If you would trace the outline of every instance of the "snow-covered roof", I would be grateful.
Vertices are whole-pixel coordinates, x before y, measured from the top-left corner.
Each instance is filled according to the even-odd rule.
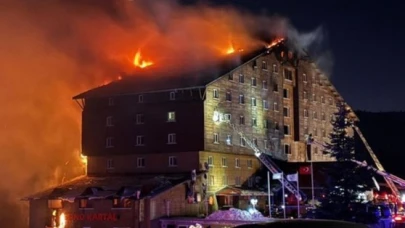
[[[167,175],[165,176],[122,176],[100,177],[94,177],[84,176],[77,178],[58,186],[50,188],[45,190],[23,198],[22,200],[49,199],[60,199],[68,201],[72,201],[78,198],[101,199],[112,197],[139,197],[153,196],[189,179],[189,175]]]

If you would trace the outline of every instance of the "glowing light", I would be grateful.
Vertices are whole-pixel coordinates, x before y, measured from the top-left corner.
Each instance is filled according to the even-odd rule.
[[[405,201],[405,195],[404,193],[401,197],[401,202],[404,203]]]
[[[142,51],[138,50],[134,57],[133,62],[134,66],[141,68],[145,68],[154,64],[153,63],[152,61],[143,60],[142,57],[141,52]]]
[[[273,41],[268,45],[267,44],[267,48],[270,48],[275,46],[285,40],[283,39],[285,38],[278,38]]]
[[[254,198],[252,198],[251,200],[250,198],[250,203],[255,207],[257,204],[258,200]]]
[[[66,224],[66,218],[64,213],[61,213],[60,217],[59,218],[59,227],[57,228],[65,228]]]

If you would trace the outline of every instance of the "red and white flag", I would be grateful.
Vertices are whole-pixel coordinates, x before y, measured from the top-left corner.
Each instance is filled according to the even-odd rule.
[[[299,169],[299,174],[304,175],[310,175],[311,173],[310,166],[301,166]]]

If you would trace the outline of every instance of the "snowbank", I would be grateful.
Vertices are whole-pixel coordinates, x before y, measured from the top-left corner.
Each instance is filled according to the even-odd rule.
[[[217,211],[206,217],[206,219],[215,220],[238,220],[243,221],[256,220],[265,220],[269,219],[265,217],[258,211],[253,209],[251,209],[248,211],[233,208],[229,208],[231,209],[223,211],[221,210]]]

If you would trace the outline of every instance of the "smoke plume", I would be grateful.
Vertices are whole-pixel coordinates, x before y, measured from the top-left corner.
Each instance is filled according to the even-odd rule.
[[[287,20],[281,17],[257,16],[228,7],[212,7],[201,3],[186,6],[177,4],[173,1],[87,0],[3,0],[0,6],[0,50],[2,54],[0,58],[0,102],[2,107],[0,113],[0,156],[3,179],[0,184],[0,205],[8,210],[0,210],[0,223],[3,227],[26,228],[26,209],[18,199],[23,196],[81,174],[82,168],[80,161],[80,133],[81,110],[70,97],[83,91],[102,84],[107,80],[116,79],[119,72],[141,71],[133,66],[134,54],[140,49],[143,58],[153,61],[155,68],[163,68],[170,71],[193,69],[207,62],[223,57],[229,47],[230,39],[236,47],[242,47],[247,50],[271,41],[257,37],[274,37],[287,35],[290,27]]]

